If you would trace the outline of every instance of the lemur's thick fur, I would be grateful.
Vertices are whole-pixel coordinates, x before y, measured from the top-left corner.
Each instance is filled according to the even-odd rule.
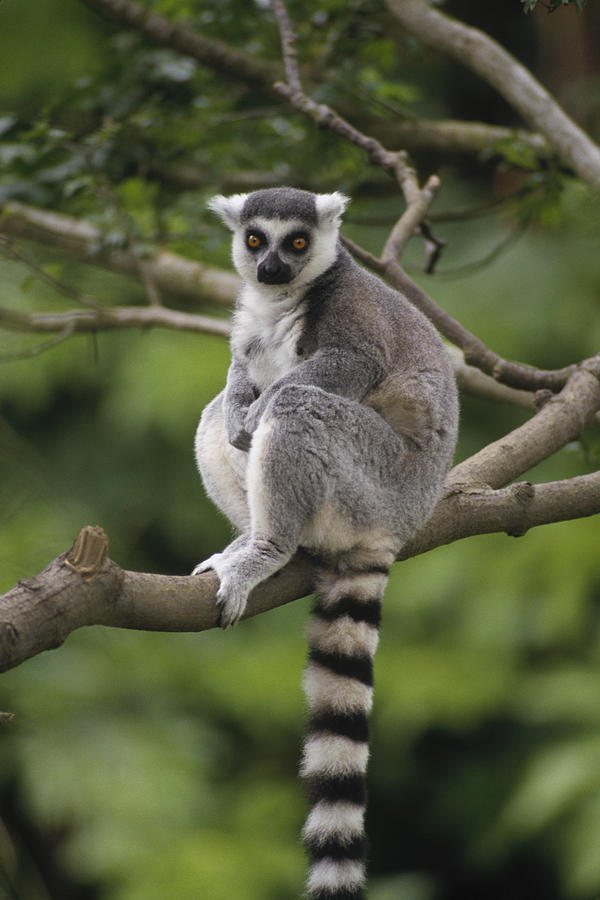
[[[301,546],[320,562],[314,611],[308,626],[309,655],[304,682],[310,718],[301,768],[313,804],[303,832],[311,863],[307,889],[310,900],[361,900],[365,895],[365,777],[369,748],[369,719],[373,690],[373,659],[377,644],[382,598],[389,569],[401,547],[426,520],[438,498],[452,458],[458,419],[456,390],[449,360],[435,329],[406,299],[357,265],[339,243],[338,228],[347,199],[338,193],[317,195],[287,187],[213,199],[211,205],[233,232],[233,259],[242,281],[232,335],[232,360],[225,389],[204,411],[196,435],[196,458],[207,492],[241,533],[227,548],[194,568],[195,574],[213,568],[221,580],[217,597],[222,625],[234,624],[243,613],[250,590],[283,566]]]

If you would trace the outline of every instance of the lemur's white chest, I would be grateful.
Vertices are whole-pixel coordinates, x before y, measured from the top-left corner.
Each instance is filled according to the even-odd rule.
[[[235,353],[245,356],[250,380],[261,391],[286,374],[301,361],[296,348],[304,326],[305,305],[295,297],[287,296],[277,299],[266,298],[254,287],[246,286],[240,299],[240,305],[236,313],[232,337],[232,347]]]

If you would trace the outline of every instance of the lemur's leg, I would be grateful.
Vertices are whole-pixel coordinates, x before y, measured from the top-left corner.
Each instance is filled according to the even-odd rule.
[[[234,624],[243,613],[250,590],[286,564],[300,544],[319,551],[321,543],[329,556],[341,555],[364,556],[367,566],[378,542],[383,542],[391,562],[394,552],[402,543],[400,516],[394,509],[396,497],[393,484],[401,478],[401,465],[407,454],[404,441],[371,409],[311,386],[289,385],[282,388],[269,404],[254,435],[248,456],[247,495],[250,514],[250,532],[248,541],[228,547],[220,557],[218,574],[221,582],[217,600],[221,607],[221,624]]]

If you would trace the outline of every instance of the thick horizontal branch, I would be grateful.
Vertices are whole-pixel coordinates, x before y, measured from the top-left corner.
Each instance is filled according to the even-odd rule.
[[[142,630],[177,631],[200,631],[216,627],[218,617],[215,602],[218,578],[211,572],[198,576],[166,576],[125,571],[106,557],[107,541],[101,529],[85,528],[70,551],[56,558],[39,576],[21,581],[0,599],[0,671],[8,670],[43,651],[60,646],[72,631],[83,626],[101,625]],[[600,513],[600,472],[567,480],[539,485],[522,483],[497,491],[478,488],[456,488],[439,502],[429,522],[402,551],[398,558],[405,559],[475,534],[498,532],[519,535],[536,526]],[[255,589],[251,594],[245,619],[305,596],[313,590],[316,564],[307,555],[299,553],[283,570]]]
[[[543,134],[549,143],[583,180],[596,189],[600,188],[600,149],[589,137],[564,111],[554,99],[529,71],[499,44],[485,33],[456,20],[438,10],[424,0],[386,0],[387,6],[401,24],[425,43],[447,54],[472,70],[496,89],[522,117],[524,122]]]
[[[40,575],[20,581],[14,588],[0,598],[0,672],[9,669],[42,651],[60,646],[71,632],[83,626],[101,625],[142,630],[179,631],[200,631],[218,626],[218,612],[214,601],[219,579],[211,572],[197,576],[166,576],[125,571],[106,557],[108,542],[102,528],[86,527],[80,532],[71,550],[54,559]],[[313,566],[306,556],[299,554],[282,571],[254,591],[250,598],[245,617],[258,614],[310,593],[313,586]]]
[[[90,222],[16,202],[11,202],[0,209],[0,234],[35,241],[64,252],[84,262],[96,264],[114,271],[139,276],[139,258],[127,251],[108,250],[103,243],[102,233]],[[143,260],[148,276],[162,292],[198,300],[204,300],[228,306],[233,305],[239,286],[239,279],[233,273],[203,264],[171,252],[157,249],[154,255]]]

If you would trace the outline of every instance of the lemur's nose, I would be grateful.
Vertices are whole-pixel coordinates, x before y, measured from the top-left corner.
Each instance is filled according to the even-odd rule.
[[[267,256],[263,264],[263,271],[268,275],[274,275],[280,271],[283,265],[281,260],[276,252],[271,251]]]
[[[291,270],[289,265],[281,260],[278,254],[274,251],[270,251],[263,261],[262,260],[257,269],[257,275],[259,282],[270,284],[281,284],[289,282],[291,275]]]

